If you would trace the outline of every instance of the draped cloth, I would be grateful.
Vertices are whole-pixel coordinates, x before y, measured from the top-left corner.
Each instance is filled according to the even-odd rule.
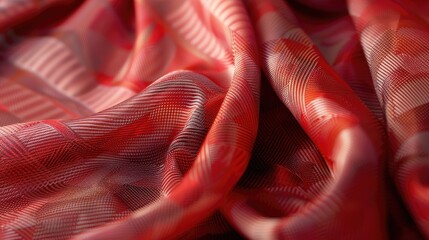
[[[425,0],[137,0],[0,0],[0,239],[388,239],[414,239],[429,238],[429,3]]]

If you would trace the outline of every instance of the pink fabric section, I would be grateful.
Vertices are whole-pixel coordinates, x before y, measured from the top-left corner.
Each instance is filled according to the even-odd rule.
[[[263,0],[0,0],[0,239],[348,239],[429,239],[429,45],[429,2],[422,0]]]

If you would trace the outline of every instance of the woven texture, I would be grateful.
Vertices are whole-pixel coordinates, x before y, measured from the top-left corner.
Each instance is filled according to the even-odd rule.
[[[0,239],[350,239],[421,239],[429,237],[429,0],[84,0],[0,0]]]

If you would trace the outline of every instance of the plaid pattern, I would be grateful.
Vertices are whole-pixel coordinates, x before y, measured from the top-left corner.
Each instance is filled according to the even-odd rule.
[[[429,151],[428,117],[429,73],[429,2],[422,0],[300,0],[74,0],[0,0],[0,239],[193,239],[197,238],[304,239],[410,239],[429,238],[429,204],[427,178]]]

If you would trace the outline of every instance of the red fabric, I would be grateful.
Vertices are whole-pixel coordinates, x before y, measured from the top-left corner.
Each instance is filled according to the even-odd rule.
[[[86,0],[0,0],[0,239],[220,239],[412,239],[429,238],[429,2],[425,0],[288,0]]]

